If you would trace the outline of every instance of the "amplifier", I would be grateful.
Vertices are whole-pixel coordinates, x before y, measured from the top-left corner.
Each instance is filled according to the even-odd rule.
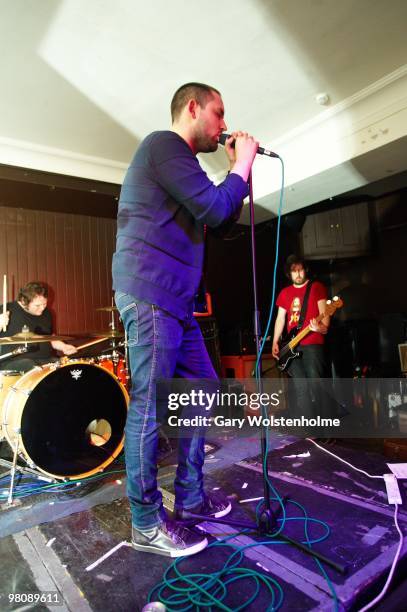
[[[219,337],[218,329],[216,319],[213,317],[196,317],[199,324],[207,350],[213,366],[218,375],[221,376],[221,361]]]

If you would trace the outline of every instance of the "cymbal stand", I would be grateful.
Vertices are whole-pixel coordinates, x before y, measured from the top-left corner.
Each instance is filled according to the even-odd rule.
[[[124,334],[125,332],[124,347],[124,367],[126,380],[128,385],[128,389],[130,389],[131,383],[130,363],[129,359],[128,340],[127,330],[125,329]]]
[[[10,472],[10,485],[8,499],[8,504],[11,505],[13,500],[13,496],[14,484],[16,468],[18,453],[19,438],[20,434],[20,429],[15,433],[18,433],[17,440],[15,446],[13,457],[13,460]]]
[[[114,333],[116,330],[114,311],[114,301],[112,297],[111,323],[109,323],[109,328],[113,331],[113,335],[111,339],[112,357],[113,371],[117,378],[118,372],[118,368],[120,357],[120,355],[116,347],[116,341],[114,337]]]
[[[112,351],[111,355],[112,355],[113,370],[116,377],[118,376],[118,367],[120,360],[120,354],[118,350],[116,348],[116,344],[114,339],[112,339]]]
[[[111,321],[109,325],[109,326],[113,332],[114,331],[116,330],[114,314],[114,309],[113,311],[114,306],[113,301],[113,297],[112,299],[112,304],[111,317]]]
[[[127,383],[127,387],[128,391],[130,389],[131,381],[130,366],[128,346],[128,337],[126,328],[123,325],[124,329],[124,343],[122,342],[119,343],[119,346],[124,346],[124,366],[125,376]],[[122,321],[120,315],[119,313],[119,320]]]

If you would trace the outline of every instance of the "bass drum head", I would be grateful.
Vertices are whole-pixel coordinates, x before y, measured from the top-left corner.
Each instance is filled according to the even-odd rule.
[[[31,391],[25,403],[21,418],[21,438],[26,452],[34,464],[42,471],[58,478],[73,478],[84,477],[103,470],[120,452],[123,446],[124,430],[127,414],[128,397],[125,390],[110,373],[96,365],[82,362],[71,362],[49,372]]]

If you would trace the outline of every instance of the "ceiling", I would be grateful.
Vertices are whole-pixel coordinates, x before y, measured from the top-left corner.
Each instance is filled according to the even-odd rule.
[[[283,212],[289,212],[407,171],[407,4],[406,0],[208,0],[204,3],[187,0],[155,0],[147,4],[140,0],[3,0],[1,4],[0,121],[0,164],[119,184],[138,143],[152,130],[169,128],[169,101],[180,84],[193,80],[209,83],[223,92],[228,130],[243,129],[253,133],[264,146],[278,152],[284,161],[286,187]],[[257,157],[253,173],[257,222],[275,217],[282,178],[280,160]],[[203,167],[215,181],[221,180],[227,167],[222,149],[214,154],[200,156]],[[320,92],[329,95],[328,104],[320,105],[315,99]],[[242,218],[247,222],[247,209]]]

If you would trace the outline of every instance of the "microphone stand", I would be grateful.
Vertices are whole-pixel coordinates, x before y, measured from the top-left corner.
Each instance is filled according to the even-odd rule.
[[[261,331],[260,312],[258,304],[257,270],[254,203],[253,192],[252,172],[250,172],[248,181],[249,185],[249,202],[250,224],[251,248],[252,274],[253,291],[254,313],[254,332],[256,351],[256,358],[257,372],[255,372],[256,384],[257,391],[260,395],[263,391],[262,366],[262,358],[260,354],[261,340]],[[263,484],[264,508],[259,518],[259,528],[260,532],[270,534],[275,526],[277,518],[271,507],[270,492],[267,471],[267,449],[266,440],[267,432],[262,419],[262,424],[260,430],[261,454],[263,471]]]
[[[204,521],[229,525],[233,527],[244,528],[256,531],[260,535],[266,535],[271,538],[275,538],[291,544],[299,549],[333,568],[342,575],[346,574],[347,567],[328,558],[317,551],[277,531],[276,536],[272,533],[277,524],[277,514],[271,508],[271,492],[268,478],[267,457],[267,429],[262,420],[260,431],[261,451],[261,456],[263,471],[263,485],[264,507],[256,523],[232,520],[225,517],[217,518],[191,513],[183,509],[183,514],[188,523]],[[256,376],[256,385],[258,393],[262,393],[263,389],[262,375],[262,362],[260,354],[261,338],[260,312],[258,306],[258,296],[256,272],[256,248],[252,175],[251,171],[248,179],[249,187],[249,194],[252,272],[254,307],[254,331],[256,347],[256,353],[259,376]],[[283,508],[280,504],[279,512]],[[286,496],[282,501],[287,501]]]

